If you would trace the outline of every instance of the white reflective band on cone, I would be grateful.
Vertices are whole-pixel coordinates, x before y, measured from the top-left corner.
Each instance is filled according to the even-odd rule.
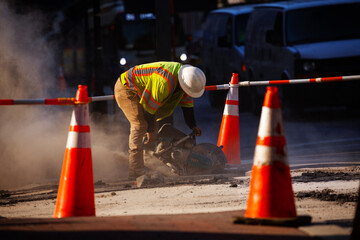
[[[81,125],[85,125],[89,126],[89,120],[88,111],[90,111],[86,108],[88,108],[88,104],[84,104],[86,105],[77,105],[75,106],[73,111],[71,120],[70,125],[72,126]],[[83,109],[84,108],[86,109]]]
[[[239,116],[239,110],[237,105],[233,105],[227,104],[225,106],[223,115]]]
[[[260,166],[265,165],[271,165],[274,161],[278,161],[288,165],[287,149],[285,145],[283,148],[282,152],[286,154],[280,154],[278,153],[278,149],[276,147],[272,147],[260,145],[257,145],[255,149],[254,158],[254,165]]]
[[[75,148],[91,148],[90,137],[90,132],[76,132],[70,131],[68,134],[67,145],[66,143],[66,148],[70,149]]]
[[[227,100],[235,101],[239,101],[238,90],[237,88],[231,88],[229,91],[229,92],[227,96]]]
[[[284,135],[284,131],[283,126],[281,115],[281,109],[275,109],[264,106],[263,105],[262,110],[261,117],[259,125],[258,135],[259,137],[276,136],[282,136]],[[276,128],[280,123],[281,129],[276,129]]]

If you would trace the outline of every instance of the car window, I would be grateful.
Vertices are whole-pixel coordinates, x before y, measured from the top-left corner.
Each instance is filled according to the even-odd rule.
[[[283,16],[282,12],[278,12],[276,16],[274,25],[273,30],[273,44],[280,46],[283,46]]]
[[[239,46],[244,44],[245,37],[246,27],[248,20],[250,14],[240,14],[242,15],[237,15],[235,18],[235,43],[238,47]]]
[[[233,18],[229,17],[228,16],[227,21],[225,29],[225,38],[227,46],[230,46],[232,44],[233,40],[233,28],[232,19]]]
[[[267,30],[271,30],[274,28],[275,22],[276,17],[278,13],[278,10],[268,9],[260,9],[253,12],[250,17],[251,19],[247,27],[248,34],[246,37],[248,42],[255,42],[259,44],[261,44],[265,43],[265,38],[266,34],[265,34]]]
[[[227,36],[227,31],[228,31],[232,29],[227,30],[229,29],[226,27],[229,21],[230,16],[225,14],[219,14],[218,16],[218,20],[215,26],[214,27],[216,28],[216,32],[218,37],[223,37]],[[229,23],[231,24],[231,22]],[[231,29],[231,25],[230,26]]]
[[[226,19],[227,21],[226,15],[217,13],[213,13],[215,14],[209,14],[206,21],[204,26],[204,30],[203,39],[206,41],[212,42],[216,42],[219,36],[225,36],[226,34],[226,27],[225,29],[226,23]]]
[[[360,3],[355,3],[353,4],[344,4],[302,9],[290,11],[286,14],[286,37],[288,45],[296,44],[317,42],[347,39],[360,38],[360,27],[358,15],[360,11]]]

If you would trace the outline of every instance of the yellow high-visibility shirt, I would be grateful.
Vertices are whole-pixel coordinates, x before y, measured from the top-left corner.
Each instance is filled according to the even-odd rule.
[[[183,92],[180,88],[178,80],[178,74],[182,64],[175,62],[156,62],[136,66],[121,74],[121,82],[129,89],[137,93],[140,99],[140,103],[147,112],[156,116],[156,120],[160,120],[171,115],[177,105],[184,107],[193,107],[193,99],[188,95]]]

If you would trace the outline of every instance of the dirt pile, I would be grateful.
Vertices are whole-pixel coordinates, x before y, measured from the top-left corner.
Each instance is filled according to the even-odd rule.
[[[293,176],[292,179],[293,182],[311,182],[332,181],[340,180],[344,181],[355,180],[359,180],[360,178],[360,166],[350,166],[352,167],[332,168],[326,168],[319,170],[320,169],[304,170],[296,170],[292,172],[301,172],[301,174],[297,176]]]
[[[322,201],[335,201],[339,203],[352,202],[358,202],[358,194],[356,193],[337,193],[333,190],[329,189],[324,189],[320,191],[311,191],[299,192],[294,194],[296,198],[302,199],[307,198],[311,198],[318,199]]]

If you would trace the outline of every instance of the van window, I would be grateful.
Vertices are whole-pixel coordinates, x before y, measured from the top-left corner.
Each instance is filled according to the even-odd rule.
[[[226,24],[226,30],[225,35],[227,44],[230,45],[231,45],[233,37],[232,28],[233,30],[232,23],[232,19],[229,17]]]
[[[273,29],[275,25],[275,21],[278,11],[277,9],[258,9],[260,10],[255,10],[251,15],[251,21],[250,21],[248,26],[247,27],[247,32],[246,41],[253,42],[258,44],[262,44],[266,42],[265,41],[266,31],[270,30],[274,30]]]
[[[279,13],[277,13],[274,26],[273,32],[274,36],[275,44],[281,46],[283,45],[283,15],[280,11]]]
[[[229,16],[224,14],[220,14],[219,17],[218,21],[216,25],[217,26],[212,26],[215,27],[217,30],[217,36],[220,37],[225,37],[227,33],[227,29],[228,30],[225,26],[226,26],[229,20]]]
[[[222,14],[215,13],[208,16],[204,26],[204,32],[203,36],[206,42],[207,41],[214,41],[218,39],[218,37],[225,37],[226,35],[226,28],[223,26],[226,26],[227,21],[228,17],[226,15]]]
[[[352,4],[347,4],[326,6],[289,11],[286,15],[286,37],[288,45],[317,42],[347,39],[360,38],[360,27],[358,15],[360,11],[360,3],[356,3]]]
[[[210,15],[208,15],[204,24],[204,33],[205,33],[207,34],[203,34],[203,37],[207,39],[209,38],[209,34],[214,31],[214,28],[212,27],[216,21],[216,15],[212,14]]]
[[[235,43],[238,47],[239,46],[244,44],[246,27],[248,19],[250,14],[244,14],[240,15],[237,15],[235,18]]]

